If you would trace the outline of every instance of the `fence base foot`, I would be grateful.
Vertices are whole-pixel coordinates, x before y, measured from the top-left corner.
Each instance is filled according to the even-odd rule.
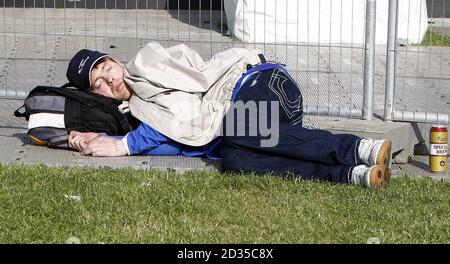
[[[381,139],[388,138],[392,140],[392,154],[393,152],[392,162],[401,164],[408,163],[410,157],[414,155],[414,151],[415,145],[424,142],[423,131],[425,131],[425,126],[421,124],[404,122],[384,122],[378,119],[369,121],[365,120],[347,119],[340,120],[336,120],[329,123],[324,128],[336,134],[341,133],[349,133],[357,135],[361,137],[367,137],[377,139]]]
[[[394,153],[393,152],[392,163],[399,164],[405,164],[409,162],[411,156],[412,157],[414,155],[413,146],[408,146],[403,149]]]

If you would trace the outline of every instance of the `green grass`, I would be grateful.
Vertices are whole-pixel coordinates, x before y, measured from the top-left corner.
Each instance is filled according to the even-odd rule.
[[[446,182],[437,182],[426,179],[393,179],[387,189],[366,189],[354,186],[292,180],[269,176],[242,175],[196,172],[179,175],[172,172],[73,168],[50,168],[39,166],[0,165],[0,243],[65,243],[70,236],[78,237],[82,243],[365,243],[369,237],[378,237],[382,243],[450,243],[450,184]],[[66,199],[63,195],[77,195],[82,198],[79,202]]]
[[[443,35],[439,33],[432,31],[427,31],[423,40],[421,44],[423,46],[441,46],[446,47],[450,46],[450,37],[446,35]]]

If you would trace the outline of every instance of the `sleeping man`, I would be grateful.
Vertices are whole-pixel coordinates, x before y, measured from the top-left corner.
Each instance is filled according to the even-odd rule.
[[[197,52],[182,44],[166,48],[155,42],[150,42],[138,52],[134,58],[125,65],[109,55],[96,51],[84,49],[76,53],[69,63],[67,74],[69,82],[74,86],[123,101],[133,116],[143,123],[135,130],[122,137],[111,137],[92,133],[70,132],[69,145],[84,155],[102,156],[149,155],[182,155],[188,157],[203,156],[212,159],[221,158],[224,171],[266,173],[283,176],[287,175],[309,180],[324,180],[336,183],[355,184],[367,187],[386,187],[390,178],[391,141],[363,138],[350,134],[333,134],[327,130],[309,129],[302,127],[303,110],[302,97],[299,87],[282,65],[266,61],[263,55],[257,50],[234,48],[218,53],[208,61],[204,61]]]

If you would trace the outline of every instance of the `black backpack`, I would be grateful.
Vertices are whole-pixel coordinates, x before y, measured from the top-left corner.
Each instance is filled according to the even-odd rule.
[[[123,114],[118,108],[123,102],[107,97],[65,85],[61,87],[39,86],[35,87],[29,94],[25,100],[24,105],[14,112],[15,117],[25,117],[28,122],[28,129],[27,133],[33,144],[55,148],[68,148],[68,134],[72,131],[105,133],[109,135],[118,136],[125,135],[132,130],[136,129],[140,122],[128,113]]]

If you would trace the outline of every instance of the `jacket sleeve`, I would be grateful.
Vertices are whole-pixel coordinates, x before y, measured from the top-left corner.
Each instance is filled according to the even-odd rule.
[[[122,139],[126,144],[128,148],[130,155],[134,155],[147,154],[162,144],[169,142],[170,140],[166,137],[146,124],[142,123],[137,129],[130,132]]]

